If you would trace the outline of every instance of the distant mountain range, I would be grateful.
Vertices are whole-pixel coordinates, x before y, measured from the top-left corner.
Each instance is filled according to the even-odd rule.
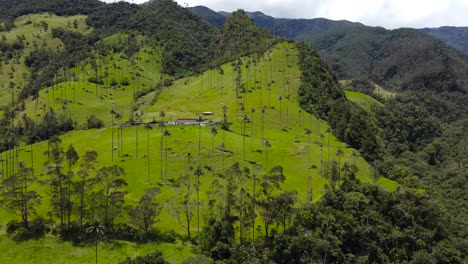
[[[279,36],[300,39],[307,39],[311,38],[313,34],[353,28],[367,28],[364,24],[344,20],[336,21],[323,18],[307,19],[295,19],[275,18],[258,11],[256,12],[246,12],[254,21],[259,26],[270,29],[275,34],[275,28]],[[419,30],[436,38],[443,41],[448,45],[461,51],[468,54],[468,27],[457,27],[446,26],[437,28],[424,28]],[[200,17],[205,21],[217,27],[222,27],[227,18],[232,13],[223,11],[216,12],[204,6],[190,7],[191,11]]]
[[[275,18],[259,12],[247,12],[248,16],[260,27],[268,29],[274,35],[282,37],[308,41],[312,43],[339,78],[346,79],[361,77],[368,78],[382,85],[395,90],[416,90],[427,89],[437,91],[459,91],[466,92],[468,85],[468,28],[460,28],[446,27],[435,29],[411,29],[407,28],[390,30],[380,27],[373,27],[347,21],[335,21],[322,18],[310,19],[291,19]],[[208,23],[219,28],[223,25],[230,13],[226,12],[216,12],[204,6],[197,6],[189,9]]]

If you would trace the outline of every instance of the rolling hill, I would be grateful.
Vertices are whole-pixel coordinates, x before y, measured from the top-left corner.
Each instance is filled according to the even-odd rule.
[[[186,9],[171,0],[159,0],[140,5],[122,2],[108,4],[92,1],[57,0],[43,1],[21,0],[17,8],[0,8],[0,15],[9,16],[2,25],[0,48],[0,77],[9,79],[0,90],[3,107],[0,119],[0,247],[5,248],[0,257],[10,263],[91,262],[128,264],[143,261],[182,263],[389,263],[462,263],[466,256],[464,249],[467,230],[466,175],[466,76],[464,55],[433,38],[411,29],[389,31],[344,21],[312,20],[276,20],[259,12],[216,13],[202,7]],[[63,16],[46,13],[31,14],[39,7],[38,11],[69,15],[77,12],[85,15]],[[285,39],[279,37],[305,39],[317,46]],[[192,12],[203,14],[204,20]]]

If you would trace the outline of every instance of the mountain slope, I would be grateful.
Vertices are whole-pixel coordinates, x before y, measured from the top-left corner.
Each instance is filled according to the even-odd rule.
[[[222,28],[227,19],[226,16],[225,16],[210,9],[204,6],[196,6],[194,7],[189,7],[188,9],[193,13],[201,18],[206,22],[218,28]]]
[[[327,62],[338,77],[344,79],[363,77],[371,79],[380,85],[395,90],[430,90],[439,92],[444,91],[458,91],[464,93],[468,92],[468,56],[448,46],[441,41],[416,30],[410,29],[387,30],[379,27],[368,27],[358,23],[353,23],[346,21],[333,21],[325,19],[277,19],[259,12],[247,13],[257,25],[267,29],[273,34],[287,38],[301,39],[309,41],[317,48],[323,59]],[[222,12],[223,16],[230,16],[230,13]]]
[[[434,37],[444,42],[450,46],[459,50],[468,55],[468,27],[456,27],[444,26],[446,27],[432,28],[424,28],[419,30]]]
[[[204,22],[198,17],[175,2],[171,0],[162,0],[149,3],[143,6],[138,6],[126,3],[121,3],[109,4],[102,8],[97,10],[90,15],[88,19],[88,23],[102,32],[131,31],[137,31],[146,36],[150,36],[153,43],[164,47],[164,54],[162,62],[164,72],[177,77],[189,75],[200,70],[200,68],[211,62],[215,55],[215,50],[218,43],[218,37],[216,29],[212,26]]]

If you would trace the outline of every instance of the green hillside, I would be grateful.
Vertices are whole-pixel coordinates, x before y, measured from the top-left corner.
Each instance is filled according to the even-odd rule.
[[[209,10],[184,8],[172,0],[151,1],[141,5],[122,1],[108,4],[93,0],[19,0],[15,6],[11,1],[0,0],[0,154],[0,248],[0,259],[12,263],[192,263],[465,263],[468,205],[466,197],[468,147],[465,57],[426,35],[407,29],[389,31],[353,23],[331,22],[327,20],[276,20],[259,12],[219,13],[227,18],[220,29],[205,22],[219,19]],[[308,43],[282,39],[304,37],[311,29],[317,49]],[[289,28],[260,29],[255,23],[270,27],[285,25]],[[192,12],[207,16],[204,21]]]
[[[270,51],[255,64],[251,63],[249,69],[245,68],[253,58],[242,58],[242,69],[246,93],[241,93],[238,110],[236,110],[235,87],[233,80],[235,73],[232,66],[228,64],[221,66],[224,72],[221,90],[221,76],[218,71],[209,71],[198,77],[179,80],[172,86],[163,90],[156,104],[145,110],[141,120],[149,123],[154,119],[159,120],[160,111],[165,111],[165,121],[190,118],[195,119],[204,111],[215,112],[211,121],[217,122],[222,121],[223,106],[227,106],[227,120],[231,122],[230,131],[224,132],[218,127],[218,134],[214,139],[214,152],[213,147],[213,137],[210,133],[210,127],[201,127],[201,164],[211,166],[213,170],[202,179],[202,193],[206,193],[211,183],[222,171],[223,158],[226,169],[235,162],[245,160],[241,165],[261,173],[267,165],[265,151],[262,141],[262,126],[264,139],[270,141],[271,147],[268,151],[268,168],[282,164],[286,177],[285,188],[297,190],[301,201],[306,201],[309,182],[311,181],[314,201],[320,198],[324,185],[328,180],[320,175],[321,150],[314,142],[322,142],[323,146],[322,159],[324,163],[334,158],[338,148],[344,151],[342,162],[354,163],[350,149],[331,134],[326,132],[329,127],[325,122],[303,112],[299,116],[298,91],[300,73],[297,64],[297,53],[293,45],[284,43]],[[120,147],[114,154],[114,164],[112,160],[112,136],[113,130],[108,123],[107,128],[99,130],[87,130],[70,133],[62,137],[64,148],[73,145],[81,156],[87,151],[97,151],[99,165],[115,164],[125,169],[129,193],[125,199],[130,203],[136,203],[148,186],[147,132],[143,126],[125,127],[120,131],[115,127],[114,132],[114,145]],[[190,126],[166,126],[171,135],[168,139],[168,161],[167,176],[163,174],[164,181],[177,178],[187,170],[187,153],[193,154],[193,167],[198,163],[198,136],[199,128]],[[150,166],[150,177],[153,183],[161,183],[160,131],[156,126],[149,134]],[[108,121],[112,104],[103,104],[94,107],[91,100],[84,104],[78,104],[68,110],[78,120],[83,120],[92,112]],[[33,146],[35,171],[42,171],[43,165],[47,161],[47,157],[41,154],[47,150],[47,143],[43,142]],[[360,158],[356,162],[359,168],[359,177],[364,181],[370,181],[371,170],[365,161]],[[159,228],[163,230],[181,230],[167,213],[162,215]],[[19,160],[31,164],[31,154],[28,146],[22,146]],[[172,185],[162,185],[161,203],[171,198]],[[250,121],[245,123],[245,159],[241,130],[243,126],[241,120],[244,113],[243,104]],[[312,128],[310,154],[308,150],[308,137],[304,132],[306,128]],[[38,213],[45,216],[48,206],[45,198]],[[394,183],[381,179],[381,183],[391,189],[397,187]],[[288,98],[288,92],[291,98],[282,100],[281,112],[278,97]],[[165,163],[166,154],[163,152],[163,169],[166,175]],[[225,146],[224,155],[221,153],[223,138]],[[48,187],[43,185],[41,193],[45,194]],[[266,109],[262,121],[261,107]],[[2,217],[5,225],[9,219]],[[121,133],[121,144],[117,143]],[[153,98],[153,92],[146,97]],[[263,90],[259,87],[270,87]],[[259,165],[251,167],[251,163]],[[252,107],[255,111],[252,117]],[[318,136],[324,135],[323,140]]]
[[[0,54],[0,58],[2,58],[2,63],[0,63],[0,79],[4,80],[0,86],[0,108],[4,108],[12,102],[12,90],[13,92],[13,99],[16,103],[18,95],[29,79],[30,71],[25,65],[25,59],[33,50],[44,47],[55,50],[59,50],[63,49],[63,43],[60,39],[52,38],[51,29],[62,27],[72,31],[80,32],[84,34],[89,33],[90,29],[86,25],[86,16],[78,16],[62,17],[51,14],[39,14],[35,15],[28,15],[20,17],[15,20],[15,27],[9,31],[0,31],[0,46],[5,45],[5,47]]]

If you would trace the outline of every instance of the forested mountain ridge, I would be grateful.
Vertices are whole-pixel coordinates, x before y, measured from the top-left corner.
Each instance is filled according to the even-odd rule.
[[[12,20],[22,15],[45,12],[51,12],[60,15],[76,15],[80,14],[82,15],[91,13],[97,8],[106,4],[98,0],[39,0],[35,1],[27,0],[0,0],[0,22]]]
[[[466,255],[468,205],[466,201],[468,143],[466,94],[456,69],[449,69],[459,58],[431,40],[417,37],[422,44],[408,61],[421,63],[428,72],[409,72],[408,79],[398,74],[409,66],[388,54],[395,50],[405,50],[415,37],[413,30],[398,30],[390,39],[387,31],[376,28],[363,40],[355,41],[352,33],[343,35],[346,50],[355,45],[368,45],[361,60],[380,60],[397,65],[395,76],[355,78],[339,84],[336,71],[310,43],[289,41],[256,26],[252,18],[265,15],[240,10],[229,16],[222,28],[213,27],[171,0],[158,0],[142,5],[121,2],[101,5],[86,16],[62,17],[47,13],[26,15],[9,22],[0,32],[0,61],[5,83],[0,89],[6,97],[0,123],[0,246],[9,249],[0,253],[0,259],[10,263],[49,262],[159,263],[229,263],[465,263]],[[384,97],[375,93],[375,85],[369,78],[395,90]],[[389,86],[420,77],[413,87]],[[320,48],[340,51],[332,35],[329,48],[324,42]],[[369,52],[385,55],[385,59],[366,57]],[[428,67],[423,62],[443,63],[441,67]],[[324,22],[329,29],[338,24]],[[349,24],[350,28],[365,27],[358,24]],[[420,51],[425,51],[428,58],[421,58]]]
[[[449,45],[467,54],[468,54],[468,27],[459,27],[443,26],[445,27],[433,28],[427,28],[419,29],[423,32],[443,41]]]
[[[362,24],[345,21],[334,21],[322,18],[312,19],[281,19],[271,17],[260,12],[247,12],[254,22],[261,27],[269,30],[272,34],[287,38],[308,41],[317,49],[322,57],[340,79],[368,78],[385,87],[395,90],[409,90],[458,91],[466,93],[468,86],[468,55],[450,47],[452,42],[443,43],[447,38],[436,39],[416,29],[402,29],[388,30],[378,27],[369,27]],[[216,16],[206,10],[197,14],[209,22]],[[219,13],[227,17],[230,13]],[[457,42],[462,43],[463,37]],[[192,10],[196,15],[198,10]],[[205,14],[212,14],[206,18]]]

